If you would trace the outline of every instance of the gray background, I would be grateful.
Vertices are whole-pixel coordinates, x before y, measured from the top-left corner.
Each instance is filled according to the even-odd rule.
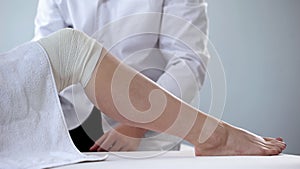
[[[292,0],[207,0],[210,23],[210,39],[216,48],[222,60],[224,66],[227,79],[227,99],[224,113],[222,119],[230,123],[249,130],[260,135],[276,137],[280,136],[284,138],[288,145],[284,153],[300,154],[300,88],[300,80],[299,76],[300,70],[300,18],[300,0]],[[37,0],[28,0],[24,1],[16,0],[11,0],[7,1],[1,0],[0,11],[0,52],[6,51],[24,42],[31,40],[33,36],[34,24],[33,20],[36,12]],[[201,96],[201,109],[208,111],[210,96],[209,79],[206,80]]]

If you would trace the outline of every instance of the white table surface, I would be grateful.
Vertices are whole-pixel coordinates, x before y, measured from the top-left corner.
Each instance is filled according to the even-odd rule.
[[[276,156],[242,156],[202,157],[195,157],[194,152],[189,150],[190,151],[174,151],[166,152],[162,154],[158,152],[128,152],[108,153],[108,157],[105,161],[97,162],[89,162],[70,165],[65,166],[56,168],[57,169],[125,169],[168,169],[166,168],[175,169],[195,169],[193,168],[202,169],[300,169],[300,156],[283,154]],[[92,153],[95,155],[100,155],[102,156],[107,153],[100,153]]]

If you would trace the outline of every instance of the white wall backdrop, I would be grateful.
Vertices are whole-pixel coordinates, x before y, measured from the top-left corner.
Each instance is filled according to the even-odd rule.
[[[249,130],[261,135],[277,137],[280,136],[284,138],[288,145],[286,153],[300,154],[300,64],[300,0],[207,0],[209,6],[208,10],[210,21],[210,39],[216,48],[222,60],[227,78],[227,99],[223,119],[233,124]],[[208,78],[205,87],[202,91],[202,108],[208,110],[209,97]]]
[[[0,0],[0,52],[3,52],[16,46],[32,39],[34,30],[34,17],[35,17],[38,0],[24,0],[26,1],[18,0]]]
[[[300,0],[228,0],[224,1],[220,0],[207,0],[209,5],[210,31],[210,38],[218,51],[223,62],[227,79],[227,100],[223,116],[223,120],[227,121],[233,124],[247,129],[261,135],[277,137],[280,136],[284,138],[288,145],[286,153],[300,154],[300,75],[300,18]],[[36,8],[38,0],[28,0],[24,1],[18,0],[1,0],[0,11],[0,52],[6,51],[22,43],[30,40],[33,36],[34,25],[33,21],[36,12]],[[201,94],[201,109],[208,110],[210,97],[209,81],[207,80]]]

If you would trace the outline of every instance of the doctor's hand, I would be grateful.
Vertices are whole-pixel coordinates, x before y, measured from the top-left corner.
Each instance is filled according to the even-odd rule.
[[[113,129],[103,134],[95,143],[90,149],[90,151],[133,151],[137,150],[142,138],[143,138],[145,133],[148,130],[142,129],[121,124],[119,125]]]

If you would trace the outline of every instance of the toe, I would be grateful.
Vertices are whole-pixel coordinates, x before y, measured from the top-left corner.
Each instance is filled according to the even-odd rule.
[[[269,143],[273,146],[273,145],[279,147],[280,147],[281,151],[285,149],[286,147],[285,141],[284,143],[282,138],[278,138],[274,139],[276,138],[265,137],[264,140]]]
[[[270,137],[264,137],[265,142],[266,141],[270,141],[277,140],[277,139]]]
[[[278,148],[272,148],[274,149],[269,149],[268,151],[268,155],[277,155],[281,153],[281,150]]]

